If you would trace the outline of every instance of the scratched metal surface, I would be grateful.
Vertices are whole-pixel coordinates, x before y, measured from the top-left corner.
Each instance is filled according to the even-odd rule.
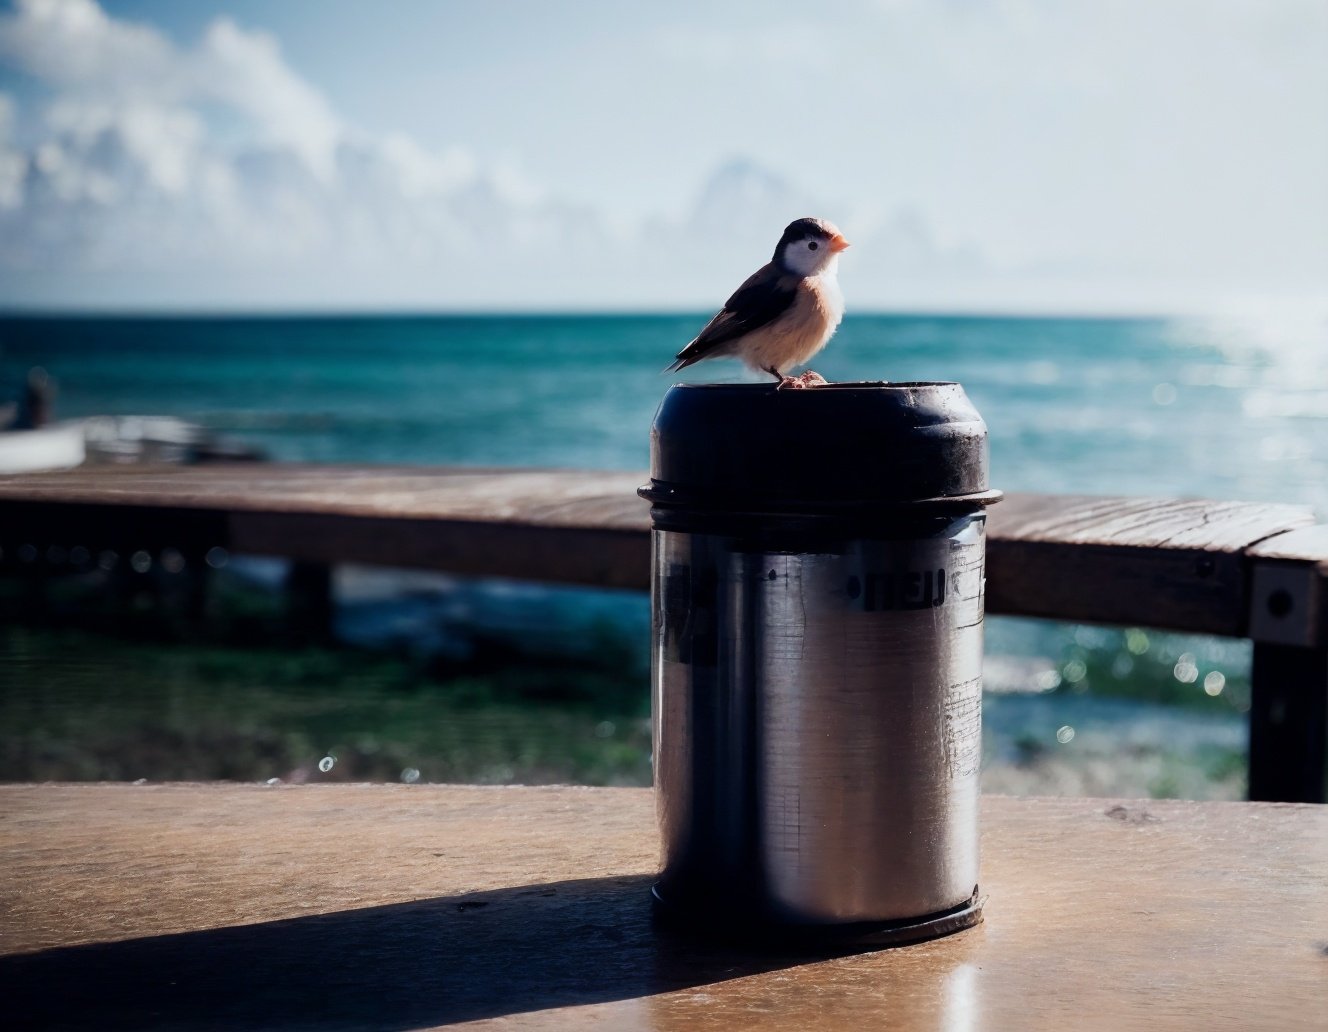
[[[943,534],[915,539],[850,540],[806,552],[763,551],[722,536],[658,532],[655,550],[660,589],[656,615],[655,764],[665,848],[667,890],[680,899],[698,894],[749,903],[791,921],[816,923],[899,920],[943,911],[972,897],[978,882],[976,823],[981,734],[983,521],[979,518],[954,520]]]

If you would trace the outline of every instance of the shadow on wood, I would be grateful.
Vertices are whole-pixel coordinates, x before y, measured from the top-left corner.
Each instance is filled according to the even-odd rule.
[[[0,959],[0,979],[6,1011],[22,1027],[97,1028],[417,1028],[554,1008],[623,1000],[716,983],[791,966],[809,958],[711,949],[656,932],[647,896],[652,877],[634,875],[539,884],[257,924],[48,950]]]

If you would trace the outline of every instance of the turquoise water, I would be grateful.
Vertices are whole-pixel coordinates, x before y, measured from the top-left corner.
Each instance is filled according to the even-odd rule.
[[[645,469],[649,422],[670,378],[658,372],[703,323],[705,314],[646,316],[399,317],[229,319],[0,319],[0,375],[12,381],[36,364],[59,380],[59,414],[174,414],[259,444],[278,460],[449,464],[453,463]],[[1322,322],[1295,323],[851,316],[814,366],[830,379],[960,380],[991,428],[993,485],[1009,490],[1186,495],[1305,503],[1328,517],[1328,330]],[[747,375],[734,363],[696,366],[694,379],[738,379]]]

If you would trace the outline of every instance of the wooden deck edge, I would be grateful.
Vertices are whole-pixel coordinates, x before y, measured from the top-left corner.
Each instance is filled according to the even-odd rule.
[[[305,563],[356,563],[633,590],[649,588],[649,509],[629,492],[646,474],[563,471],[430,470],[370,467],[247,467],[117,470],[0,478],[0,568],[19,572],[57,569],[76,548],[83,554],[177,551],[192,565],[215,546],[236,553],[285,557]],[[993,510],[989,524],[987,605],[989,613],[1269,639],[1255,598],[1310,569],[1309,598],[1317,601],[1310,629],[1291,632],[1295,642],[1318,642],[1328,635],[1328,528],[1311,526],[1314,517],[1306,507],[1190,500],[1013,494]]]
[[[307,562],[350,563],[435,570],[456,574],[648,591],[650,586],[649,531],[611,528],[569,527],[513,522],[489,523],[471,520],[364,517],[317,514],[239,512],[228,515],[229,549],[238,553],[279,556]]]

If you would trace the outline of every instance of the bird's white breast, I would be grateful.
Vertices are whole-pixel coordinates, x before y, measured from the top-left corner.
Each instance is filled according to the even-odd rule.
[[[806,362],[822,348],[834,333],[842,318],[844,309],[843,295],[832,269],[821,275],[807,278],[800,283],[793,303],[790,308],[769,324],[744,337],[735,349],[745,363],[757,370],[776,369],[782,373]]]

